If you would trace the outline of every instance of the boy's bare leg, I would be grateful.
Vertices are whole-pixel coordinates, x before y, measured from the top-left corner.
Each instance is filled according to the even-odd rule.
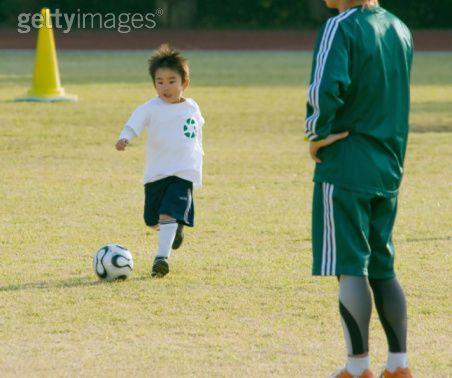
[[[174,219],[170,216],[165,214],[162,214],[161,216],[160,214],[159,221],[162,220],[170,220]],[[154,230],[159,231],[159,224],[154,225],[150,226],[150,228]]]

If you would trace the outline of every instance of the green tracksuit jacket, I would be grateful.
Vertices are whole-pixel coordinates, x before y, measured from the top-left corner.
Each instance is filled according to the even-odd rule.
[[[386,196],[396,195],[403,175],[403,165],[407,142],[408,127],[410,74],[413,51],[412,37],[409,30],[397,17],[380,7],[366,8],[354,7],[328,20],[320,32],[315,48],[309,89],[305,132],[308,139],[312,141],[322,140],[330,134],[345,131],[351,132],[348,137],[319,150],[318,156],[323,162],[316,164],[314,182],[327,182],[346,189]]]

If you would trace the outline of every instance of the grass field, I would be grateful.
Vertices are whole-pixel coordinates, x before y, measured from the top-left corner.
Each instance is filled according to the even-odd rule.
[[[186,94],[199,102],[206,120],[204,188],[196,194],[196,228],[187,231],[185,246],[171,256],[171,274],[163,279],[151,280],[148,275],[157,237],[142,222],[143,189],[141,184],[145,138],[134,141],[126,153],[117,153],[113,146],[124,123],[135,107],[155,95],[146,73],[147,52],[64,52],[59,55],[63,84],[67,92],[79,94],[80,101],[73,104],[17,103],[10,101],[26,92],[31,82],[33,52],[0,50],[0,376],[277,376],[324,377],[343,363],[345,353],[336,302],[336,280],[310,277],[310,213],[313,163],[309,160],[303,140],[303,124],[306,85],[310,67],[310,54],[290,52],[188,52],[192,67],[192,86]],[[397,268],[409,302],[409,356],[416,377],[452,377],[452,311],[451,288],[452,213],[451,209],[452,157],[452,54],[440,53],[416,54],[413,76],[411,134],[395,234]],[[92,256],[100,245],[115,241],[128,247],[134,256],[135,270],[131,279],[121,283],[99,284],[92,271]],[[386,357],[385,338],[374,311],[371,328],[372,367],[377,373]]]

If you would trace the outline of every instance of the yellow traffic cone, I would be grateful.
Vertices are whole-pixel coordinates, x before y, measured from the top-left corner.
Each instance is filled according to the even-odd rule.
[[[77,101],[77,96],[65,94],[64,88],[61,87],[56,51],[49,9],[44,7],[41,11],[42,20],[42,24],[39,30],[38,35],[32,86],[25,97],[17,98],[16,101],[40,101],[44,102],[67,101]]]

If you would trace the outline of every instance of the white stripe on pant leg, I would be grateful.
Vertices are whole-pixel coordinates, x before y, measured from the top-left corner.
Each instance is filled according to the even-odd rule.
[[[184,213],[184,220],[186,223],[190,223],[188,221],[188,215],[191,205],[192,199],[191,195],[191,191],[189,188],[187,191],[187,205],[186,209]]]
[[[322,240],[323,238],[322,245],[322,250],[321,269],[321,275],[325,275],[326,254],[326,204],[325,187],[325,183],[322,183],[322,190],[323,210],[323,221]]]
[[[330,198],[331,188],[331,184],[327,183],[326,186],[326,192],[325,197],[326,195],[327,210],[326,208],[327,214],[327,223],[328,227],[327,240],[327,247],[328,245],[326,257],[327,255],[326,270],[326,275],[331,275],[331,271],[332,249],[332,234],[331,207]]]
[[[322,258],[321,275],[325,275],[326,273],[327,257],[327,248],[328,248],[327,244],[328,236],[327,238],[328,230],[328,221],[327,219],[328,215],[327,206],[326,183],[322,183],[322,188],[323,210],[323,231]]]
[[[329,213],[330,215],[329,208],[329,184],[325,183],[325,208],[326,230],[326,243],[327,249],[326,247],[325,268],[325,275],[329,275],[330,255],[331,244],[330,241],[330,224]]]
[[[330,274],[335,276],[336,272],[336,244],[335,225],[334,218],[333,197],[334,185],[331,185],[330,195],[329,196],[329,200],[331,228],[331,269]]]

